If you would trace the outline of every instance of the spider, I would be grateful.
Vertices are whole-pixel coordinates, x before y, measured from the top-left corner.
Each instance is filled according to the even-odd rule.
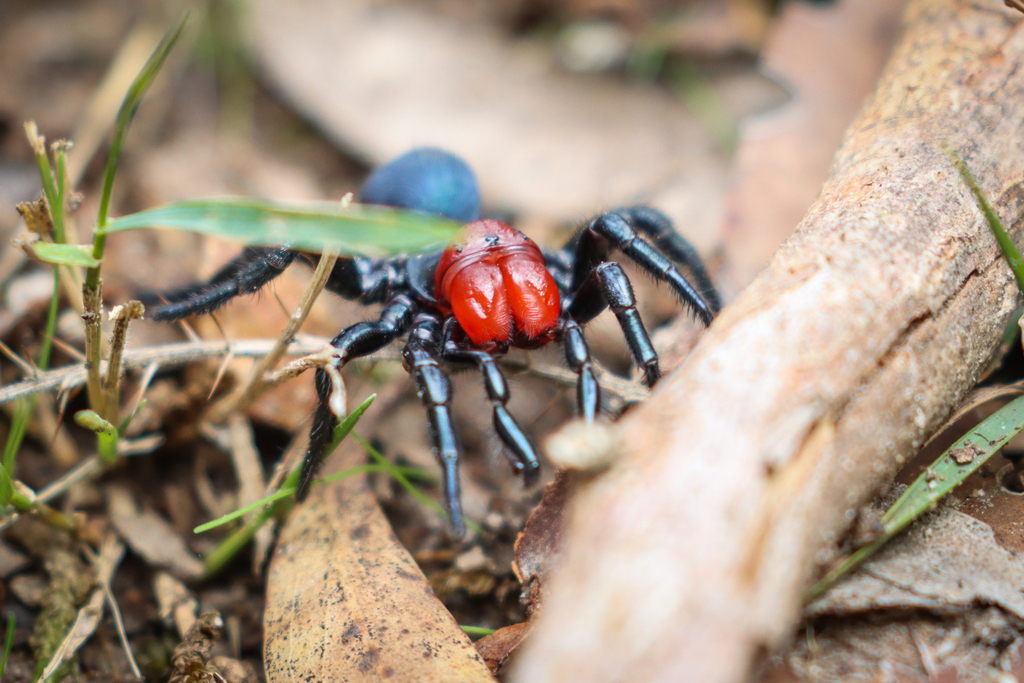
[[[558,340],[564,345],[567,364],[577,375],[577,402],[582,418],[592,423],[600,408],[600,389],[581,326],[610,306],[648,387],[660,378],[658,357],[638,313],[632,286],[621,266],[608,258],[615,249],[657,280],[666,282],[706,326],[720,309],[719,297],[697,252],[659,211],[642,205],[613,211],[592,219],[558,250],[543,249],[521,232],[500,221],[480,218],[480,201],[475,176],[464,160],[439,149],[418,147],[372,173],[360,192],[359,201],[439,214],[467,225],[446,248],[387,258],[343,257],[335,266],[325,287],[360,304],[384,304],[377,321],[352,323],[333,339],[332,370],[407,336],[402,356],[426,409],[433,450],[443,472],[442,484],[451,537],[464,536],[458,469],[460,448],[451,415],[452,387],[447,371],[463,365],[477,367],[493,409],[493,426],[508,453],[512,469],[528,485],[537,481],[540,465],[535,448],[506,408],[510,392],[497,361],[510,347],[533,349]],[[169,321],[212,312],[240,294],[255,293],[279,275],[300,253],[285,247],[248,247],[207,282],[168,293],[152,318]],[[296,497],[305,500],[338,419],[331,406],[332,384],[328,370],[318,368],[315,379],[318,401]],[[676,266],[686,267],[698,285],[692,285]]]

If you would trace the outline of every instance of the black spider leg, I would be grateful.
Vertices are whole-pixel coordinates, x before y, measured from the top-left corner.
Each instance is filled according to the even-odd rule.
[[[563,321],[560,336],[564,346],[567,362],[571,369],[578,375],[577,390],[577,400],[579,412],[587,423],[593,422],[600,408],[600,386],[595,376],[592,361],[587,344],[580,325],[574,319],[568,318]]]
[[[676,230],[671,220],[664,214],[656,209],[645,206],[635,206],[616,210],[612,212],[626,218],[634,227],[638,231],[651,239],[655,247],[676,264],[682,265],[689,270],[709,305],[713,314],[717,314],[721,307],[720,295],[695,247]]]
[[[571,241],[567,248],[574,248],[575,260],[572,291],[577,291],[597,265],[607,260],[610,248],[617,249],[644,270],[657,279],[668,282],[681,299],[689,306],[707,326],[715,316],[715,310],[667,258],[640,237],[626,219],[614,213],[608,213],[594,219],[583,232],[579,234],[578,241]]]
[[[458,334],[458,325],[454,320],[445,328],[442,358],[451,362],[474,363],[482,376],[487,393],[493,407],[493,425],[496,432],[511,455],[509,459],[515,475],[522,475],[525,485],[530,486],[537,481],[540,471],[540,463],[534,447],[507,409],[509,393],[505,378],[493,355],[485,351],[466,348],[452,337]]]
[[[406,367],[416,382],[418,394],[421,398],[426,409],[433,450],[442,470],[442,482],[444,503],[448,516],[448,531],[451,539],[459,539],[466,533],[462,514],[459,472],[459,446],[451,414],[452,388],[450,379],[439,366],[437,351],[443,344],[442,320],[438,313],[422,312],[416,315],[403,354],[403,359]]]
[[[326,283],[325,288],[347,299],[359,301],[364,304],[388,302],[394,294],[406,288],[407,278],[405,272],[406,259],[401,257],[380,259],[360,257],[344,257],[338,259]]]
[[[613,311],[623,332],[624,337],[637,365],[642,369],[646,386],[653,386],[661,376],[657,354],[636,308],[636,300],[630,281],[620,265],[613,261],[607,261],[595,267],[574,296],[567,311],[570,318],[582,324],[590,321],[607,306]]]
[[[340,366],[355,358],[368,355],[382,348],[408,330],[417,306],[409,296],[400,294],[393,298],[383,310],[377,322],[359,322],[347,328],[331,341],[331,345],[336,351],[336,364]],[[333,388],[328,371],[318,367],[315,378],[316,389],[319,400],[310,433],[308,449],[302,468],[296,493],[296,499],[301,502],[307,497],[312,483],[326,455],[324,451],[332,438],[334,430],[338,423],[338,416],[331,410],[330,401]]]
[[[246,247],[241,254],[216,273],[207,283],[186,287],[165,295],[169,302],[153,310],[151,318],[161,321],[172,321],[195,315],[211,313],[235,297],[247,293],[255,293],[279,275],[291,264],[298,252],[285,247]]]

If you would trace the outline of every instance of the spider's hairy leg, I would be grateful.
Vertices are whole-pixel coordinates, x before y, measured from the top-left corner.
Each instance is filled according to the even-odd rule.
[[[580,323],[586,323],[605,307],[594,304],[595,300],[606,303],[616,317],[635,362],[643,371],[645,384],[649,387],[653,386],[661,376],[657,354],[639,315],[633,290],[628,278],[620,265],[611,260],[600,264],[592,270],[592,275],[583,283],[569,307],[568,314],[572,319]]]
[[[525,485],[530,486],[537,481],[540,471],[540,463],[534,447],[507,409],[509,393],[505,378],[493,355],[484,351],[460,349],[458,344],[446,333],[443,358],[455,362],[471,362],[476,365],[482,376],[488,396],[493,406],[493,427],[511,456],[509,460],[515,475],[522,475]]]
[[[281,274],[296,257],[297,252],[286,247],[246,247],[241,254],[216,273],[207,283],[186,287],[163,295],[169,303],[157,306],[152,312],[151,318],[160,321],[172,321],[213,312],[237,296],[247,293],[255,293]]]
[[[341,366],[352,359],[370,354],[382,348],[408,330],[417,307],[409,296],[401,294],[394,297],[383,310],[377,322],[359,322],[343,330],[330,344],[335,350],[336,365]],[[313,419],[306,458],[303,463],[295,499],[301,502],[308,496],[310,487],[326,455],[324,451],[338,423],[338,416],[330,409],[330,399],[333,388],[329,375],[322,367],[316,370],[316,387],[318,398],[318,406]]]
[[[607,213],[593,220],[580,236],[576,249],[576,259],[573,282],[574,290],[579,288],[597,264],[606,260],[607,248],[598,238],[606,240],[608,246],[618,250],[644,270],[659,280],[666,281],[683,301],[692,309],[705,325],[709,325],[717,312],[712,306],[667,258],[640,237],[626,219],[614,213]]]
[[[578,375],[577,398],[579,412],[587,423],[593,422],[599,410],[600,404],[600,387],[594,374],[592,362],[587,344],[581,328],[575,320],[567,319],[563,324],[561,332],[561,339],[564,345],[567,362],[570,368]]]
[[[626,218],[636,230],[651,239],[655,247],[676,264],[685,266],[693,276],[699,289],[715,315],[721,308],[721,300],[717,289],[712,281],[703,261],[695,247],[678,232],[670,219],[660,211],[651,207],[643,206],[635,206],[616,210],[612,212]]]
[[[459,448],[451,413],[452,390],[451,381],[440,367],[436,351],[442,343],[441,321],[435,313],[422,313],[417,316],[403,354],[405,366],[416,382],[417,390],[427,411],[429,428],[434,453],[442,469],[442,481],[444,502],[448,516],[448,533],[452,539],[459,539],[466,533],[462,513],[459,474]]]

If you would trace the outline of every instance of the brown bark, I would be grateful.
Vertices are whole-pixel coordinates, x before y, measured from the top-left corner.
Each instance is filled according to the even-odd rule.
[[[1024,136],[1024,32],[1016,14],[993,1],[915,0],[908,9],[906,29],[871,101],[848,132],[821,195],[795,233],[760,276],[723,312],[684,365],[660,383],[650,400],[621,422],[624,449],[616,466],[581,494],[575,506],[563,570],[550,586],[542,614],[515,673],[514,681],[739,681],[748,676],[764,653],[786,642],[798,620],[801,592],[851,521],[855,510],[879,490],[962,398],[986,363],[1016,301],[1015,286],[972,197],[936,145],[944,137],[962,152],[1007,225],[1019,227]]]

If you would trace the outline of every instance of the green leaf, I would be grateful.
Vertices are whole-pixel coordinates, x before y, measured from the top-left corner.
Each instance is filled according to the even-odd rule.
[[[52,264],[71,266],[80,266],[92,268],[98,267],[100,263],[92,254],[92,245],[80,245],[37,242],[32,245],[33,254],[40,260]]]
[[[839,579],[862,562],[923,513],[931,509],[942,498],[959,485],[1024,428],[1024,396],[1020,396],[994,413],[957,441],[920,475],[881,518],[883,533],[875,540],[859,549],[845,559],[809,590],[805,597],[809,600],[819,596]]]
[[[14,494],[13,484],[11,478],[7,469],[0,465],[0,508],[8,506],[13,498]]]
[[[286,244],[302,251],[320,252],[327,246],[348,253],[379,255],[415,251],[447,243],[462,225],[457,222],[428,214],[374,205],[352,204],[345,206],[336,202],[288,202],[250,198],[209,198],[175,202],[112,220],[99,234],[148,227],[172,228],[239,240],[249,244],[274,245]]]

